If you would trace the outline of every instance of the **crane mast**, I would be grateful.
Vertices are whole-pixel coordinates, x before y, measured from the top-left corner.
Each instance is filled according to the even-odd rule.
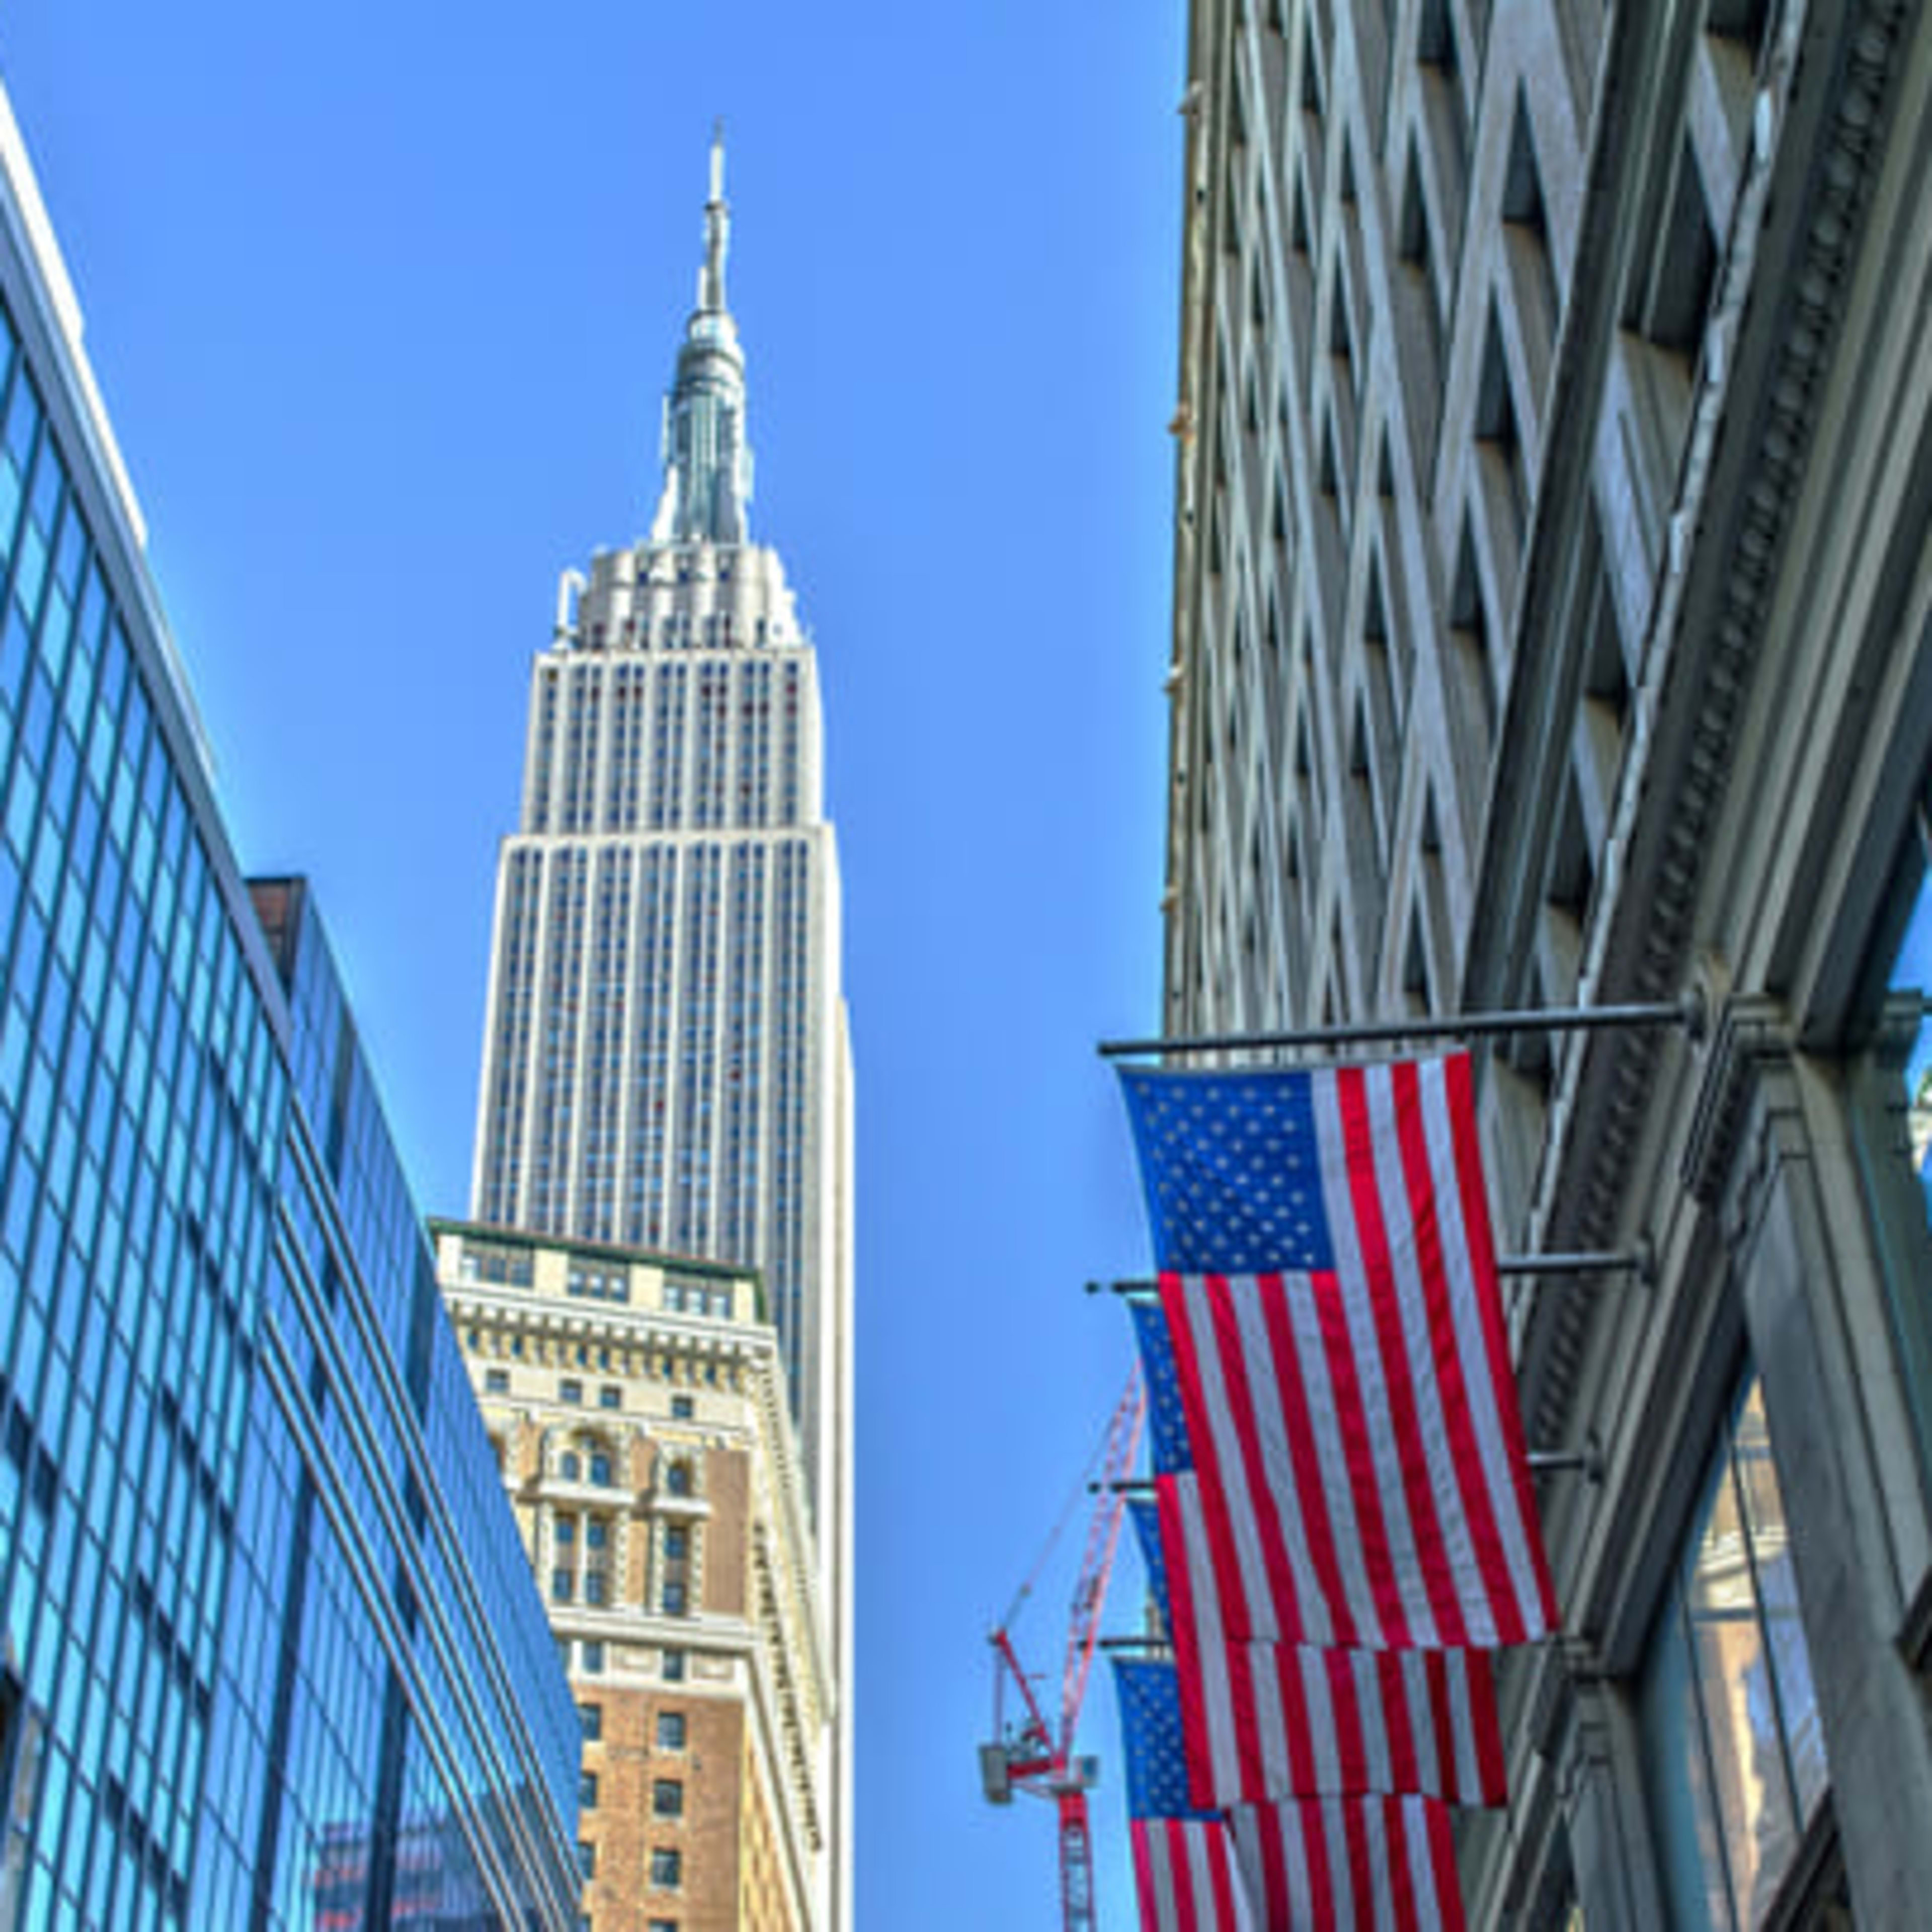
[[[1093,1860],[1087,1792],[1098,1778],[1098,1759],[1076,1754],[1074,1742],[1118,1544],[1124,1500],[1119,1486],[1134,1463],[1144,1409],[1144,1397],[1137,1370],[1131,1374],[1103,1436],[1080,1570],[1074,1591],[1061,1673],[1057,1724],[1050,1722],[1014,1646],[1011,1628],[1060,1532],[1058,1526],[1008,1614],[988,1637],[994,1653],[993,1738],[980,1750],[982,1780],[988,1802],[1005,1804],[1018,1790],[1053,1802],[1058,1816],[1060,1884],[1064,1932],[1096,1932]],[[1018,1694],[1021,1711],[1010,1726],[1004,1700],[1009,1678]]]

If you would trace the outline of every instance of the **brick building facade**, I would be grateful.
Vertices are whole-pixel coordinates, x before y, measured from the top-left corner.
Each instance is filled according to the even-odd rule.
[[[754,1273],[636,1250],[516,1236],[478,1225],[436,1223],[439,1274],[584,1723],[580,1827],[586,1924],[597,1932],[805,1932],[826,1924],[830,1684],[802,1472],[776,1342]]]

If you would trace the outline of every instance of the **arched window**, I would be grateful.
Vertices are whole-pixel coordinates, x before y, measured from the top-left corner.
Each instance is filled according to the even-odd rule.
[[[668,1462],[664,1474],[664,1487],[668,1495],[676,1497],[688,1497],[692,1493],[692,1474],[691,1465],[688,1460],[680,1459]]]
[[[586,1483],[594,1487],[608,1488],[616,1486],[620,1458],[609,1439],[587,1430],[573,1433],[557,1454],[555,1466],[559,1479],[568,1483]]]

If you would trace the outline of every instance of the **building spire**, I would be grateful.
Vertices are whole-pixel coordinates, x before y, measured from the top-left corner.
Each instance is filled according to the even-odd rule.
[[[724,266],[729,239],[729,208],[724,195],[724,124],[722,118],[715,121],[710,155],[710,194],[705,208],[706,241],[706,260],[700,276],[698,310],[722,313],[726,310]]]
[[[729,236],[729,207],[724,194],[724,135],[722,120],[715,124],[710,153],[710,193],[705,206],[706,250],[698,278],[697,307],[688,320],[672,387],[665,398],[662,441],[663,484],[652,532],[652,541],[738,544],[747,540],[746,508],[752,495],[752,458],[746,436],[744,366],[735,323],[727,306],[724,271]]]

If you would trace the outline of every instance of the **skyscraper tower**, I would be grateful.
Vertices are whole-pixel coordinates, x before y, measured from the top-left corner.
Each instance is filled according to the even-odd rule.
[[[776,550],[750,542],[744,361],[724,287],[729,225],[721,134],[714,136],[698,294],[664,406],[662,490],[649,538],[563,574],[553,639],[534,664],[520,827],[501,850],[474,1165],[472,1214],[479,1221],[526,1232],[679,1252],[760,1270],[803,1447],[842,1706],[849,1714],[852,1258],[851,1076],[840,969],[840,902],[836,840],[823,808],[820,708],[815,661]]]

